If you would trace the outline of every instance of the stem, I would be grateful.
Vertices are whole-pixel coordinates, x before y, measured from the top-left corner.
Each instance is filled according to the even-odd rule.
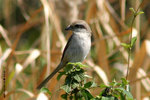
[[[131,49],[132,48],[129,48],[128,53],[128,64],[126,76],[126,81],[128,78],[129,71],[130,61]]]
[[[131,52],[132,48],[130,47],[128,50],[128,64],[126,76],[126,81],[128,78],[129,68],[130,64],[130,60]],[[130,41],[130,45],[131,43],[132,36],[133,24],[136,17],[135,13],[131,24],[131,30]]]
[[[77,94],[79,91],[80,90],[76,89],[74,94],[75,98],[75,100],[78,100],[79,98]]]
[[[142,5],[144,0],[140,3],[140,4],[136,11],[135,11],[131,25],[131,30],[130,41],[129,39],[131,45],[132,36],[133,26],[133,25],[138,12],[138,11]],[[132,47],[131,46],[128,50],[128,64],[126,76],[126,81],[128,79],[129,69],[130,63],[130,59]]]

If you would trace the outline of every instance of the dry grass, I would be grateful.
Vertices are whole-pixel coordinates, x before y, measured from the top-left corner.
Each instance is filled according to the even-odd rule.
[[[0,20],[0,93],[0,100],[4,100],[3,94],[4,83],[3,85],[4,78],[3,73],[5,70],[5,76],[6,82],[5,86],[6,92],[5,91],[6,96],[5,99],[16,100],[29,100],[39,98],[43,96],[44,100],[50,99],[51,96],[44,94],[39,94],[39,91],[36,90],[36,86],[56,67],[60,60],[62,51],[70,34],[65,33],[64,29],[68,24],[75,20],[80,19],[86,20],[92,28],[93,38],[91,52],[87,58],[84,63],[92,67],[87,69],[88,74],[90,75],[100,83],[109,84],[107,83],[115,79],[115,80],[119,81],[121,77],[126,77],[126,73],[128,57],[128,51],[119,45],[123,42],[129,43],[129,38],[131,22],[133,17],[129,9],[131,7],[137,9],[140,4],[139,0],[135,0],[135,2],[132,0],[96,0],[55,0],[25,1],[21,0],[17,1],[5,0],[0,0]],[[150,12],[150,4],[149,0],[143,0],[142,4],[140,9],[146,12],[142,15],[139,15],[136,19],[134,24],[134,28],[137,33],[137,40],[136,44],[132,50],[130,62],[130,70],[128,78],[130,81],[132,92],[134,96],[137,100],[150,100]],[[52,100],[61,100],[60,95],[64,92],[59,90],[59,86],[63,83],[63,79],[58,82],[55,76],[48,85],[48,87],[52,93]],[[99,89],[93,92],[93,94],[97,94],[101,91]]]

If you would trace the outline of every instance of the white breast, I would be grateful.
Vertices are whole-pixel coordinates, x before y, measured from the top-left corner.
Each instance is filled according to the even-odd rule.
[[[64,58],[67,58],[68,62],[81,62],[85,59],[88,54],[90,50],[91,44],[91,37],[86,35],[86,33],[75,33],[77,34],[73,34],[72,39],[70,42],[70,44],[67,50],[66,51]]]

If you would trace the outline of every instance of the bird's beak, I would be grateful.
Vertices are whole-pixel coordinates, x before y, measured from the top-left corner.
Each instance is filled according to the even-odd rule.
[[[71,25],[70,25],[66,28],[64,29],[66,30],[69,31],[67,30],[72,30],[73,29]]]

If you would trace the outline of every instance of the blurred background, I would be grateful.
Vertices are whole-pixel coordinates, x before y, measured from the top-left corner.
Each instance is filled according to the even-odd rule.
[[[36,89],[37,85],[48,75],[56,68],[59,63],[61,58],[62,52],[67,41],[71,34],[71,32],[67,32],[63,29],[72,22],[78,19],[86,20],[90,26],[93,32],[92,37],[92,46],[91,51],[87,58],[83,63],[90,67],[85,70],[87,70],[87,74],[92,76],[95,81],[99,84],[103,83],[106,84],[114,80],[119,81],[122,77],[126,77],[128,57],[128,51],[120,45],[123,43],[129,43],[129,36],[131,32],[131,23],[133,19],[133,13],[128,9],[132,6],[135,10],[140,6],[140,10],[144,11],[144,14],[137,16],[135,20],[132,34],[137,37],[136,43],[132,50],[130,61],[130,71],[128,76],[128,80],[130,80],[131,90],[134,97],[138,100],[150,100],[150,0],[0,0],[0,100],[3,100],[3,91],[4,86],[3,82],[5,81],[6,97],[5,99],[14,100],[47,100],[51,98],[54,100],[61,100],[60,95],[64,92],[58,88],[64,83],[64,77],[59,81],[57,81],[57,75],[47,84],[48,88],[52,94],[51,96],[47,94],[40,93]],[[96,88],[91,90],[93,95],[98,95],[102,89]]]

